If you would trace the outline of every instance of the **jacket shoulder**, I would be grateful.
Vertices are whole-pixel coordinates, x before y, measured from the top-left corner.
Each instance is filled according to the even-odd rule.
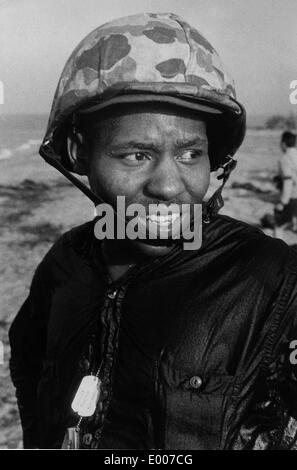
[[[243,253],[250,259],[257,261],[266,271],[270,269],[289,272],[297,274],[297,249],[288,245],[282,240],[270,236],[266,234],[259,228],[225,215],[219,215],[216,219],[213,229],[217,231],[219,237],[222,243],[236,251]]]
[[[93,231],[93,221],[90,221],[73,228],[62,234],[55,242],[41,261],[37,268],[36,273],[46,272],[49,276],[54,268],[58,268],[64,271],[68,268],[70,270],[77,267],[76,266],[79,259],[84,258],[84,253],[89,245],[89,241],[94,238]]]

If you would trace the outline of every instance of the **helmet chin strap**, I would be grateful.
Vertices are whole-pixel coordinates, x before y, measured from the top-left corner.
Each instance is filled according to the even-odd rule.
[[[236,166],[237,162],[232,156],[228,155],[227,160],[222,166],[224,172],[216,178],[223,181],[220,186],[206,203],[203,203],[203,214],[202,219],[205,224],[210,223],[224,205],[222,194],[222,191],[231,173]],[[40,153],[47,163],[54,167],[68,179],[72,183],[82,191],[96,206],[99,204],[104,203],[104,200],[98,196],[89,188],[68,170],[60,163],[60,158],[58,158],[49,142],[44,142],[44,143],[40,150]]]
[[[227,161],[220,167],[223,168],[223,173],[217,177],[218,180],[222,180],[222,183],[207,202],[203,204],[203,222],[207,224],[210,223],[213,218],[217,215],[219,211],[224,205],[224,201],[222,195],[222,191],[231,173],[237,165],[237,161],[233,159],[233,157],[228,154]]]
[[[61,173],[72,183],[82,191],[96,206],[99,204],[104,203],[103,199],[98,196],[89,188],[81,181],[63,166],[60,162],[60,158],[54,151],[52,147],[47,140],[42,146],[39,151],[41,156],[43,157],[45,161],[55,168]]]

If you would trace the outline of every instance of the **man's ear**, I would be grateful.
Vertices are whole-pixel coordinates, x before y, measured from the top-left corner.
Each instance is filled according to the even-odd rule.
[[[67,149],[69,158],[72,164],[73,171],[78,174],[83,175],[88,175],[88,147],[85,139],[82,133],[75,131],[71,130],[67,137]]]

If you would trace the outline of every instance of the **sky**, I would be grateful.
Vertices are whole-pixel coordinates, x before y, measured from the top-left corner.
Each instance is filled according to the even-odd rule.
[[[297,105],[289,104],[290,83],[297,78],[297,0],[45,0],[0,0],[0,81],[4,88],[4,101],[0,106],[0,113],[48,113],[59,76],[67,59],[78,42],[87,34],[101,24],[118,17],[141,12],[159,12],[172,11],[183,17],[205,35],[217,50],[235,79],[238,98],[246,107],[248,114],[253,115],[297,112]]]

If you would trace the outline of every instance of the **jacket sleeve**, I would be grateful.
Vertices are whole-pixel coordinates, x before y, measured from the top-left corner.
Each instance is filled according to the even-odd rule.
[[[272,396],[275,408],[278,410],[279,424],[276,436],[275,450],[297,450],[297,272],[294,278],[293,287],[287,297],[283,316],[280,322],[278,331],[279,335],[275,345],[277,353],[274,361],[270,364],[269,371],[269,381],[271,384]],[[295,261],[297,262],[296,256]]]
[[[265,339],[261,346],[261,353],[258,357],[260,366],[246,413],[242,420],[240,427],[232,444],[232,449],[239,450],[297,450],[297,254],[290,250],[289,255],[288,267],[281,266],[279,272],[280,281],[278,291],[274,289],[276,295],[273,302],[274,310]]]
[[[38,447],[38,431],[36,401],[38,385],[41,374],[43,361],[46,349],[46,337],[47,321],[50,308],[50,293],[49,280],[44,269],[44,263],[42,262],[37,269],[33,278],[29,295],[20,309],[11,326],[9,332],[9,337],[11,349],[10,366],[11,377],[16,390],[16,394],[20,415],[23,431],[24,448],[34,448]]]

